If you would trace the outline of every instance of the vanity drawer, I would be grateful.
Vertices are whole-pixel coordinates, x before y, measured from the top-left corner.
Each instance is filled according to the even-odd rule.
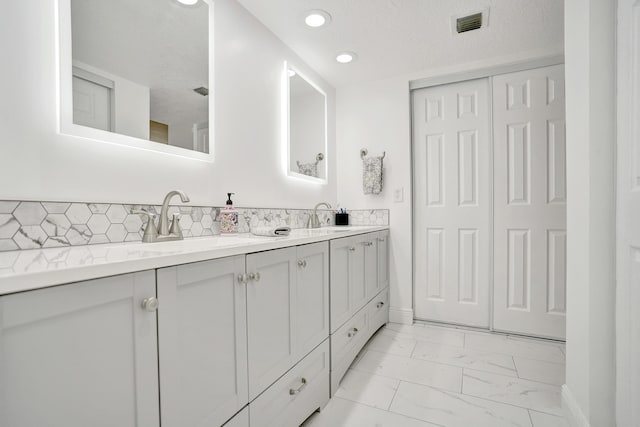
[[[356,356],[368,339],[369,321],[369,315],[367,307],[364,307],[337,331],[331,335],[331,372],[332,395],[337,389],[339,383]]]
[[[310,353],[289,371],[252,402],[249,407],[251,427],[270,427],[275,426],[288,427],[286,426],[297,427],[316,410],[325,406],[329,399],[329,340],[327,339]]]
[[[387,287],[371,300],[367,307],[369,318],[369,327],[367,335],[368,339],[382,326],[388,322],[389,318],[389,290]]]

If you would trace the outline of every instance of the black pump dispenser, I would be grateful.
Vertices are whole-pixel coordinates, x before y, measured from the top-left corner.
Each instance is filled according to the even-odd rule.
[[[235,194],[236,193],[227,193],[228,197],[228,201],[227,199],[226,204],[227,206],[231,206],[233,205],[233,201],[231,200],[231,196]]]

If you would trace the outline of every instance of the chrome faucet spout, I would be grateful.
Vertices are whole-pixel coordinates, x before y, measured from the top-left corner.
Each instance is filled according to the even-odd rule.
[[[184,203],[188,203],[190,200],[188,196],[183,192],[178,190],[174,190],[169,192],[165,197],[163,202],[159,220],[158,223],[158,234],[161,236],[166,236],[170,234],[170,226],[169,222],[168,213],[169,204],[171,200],[174,196],[179,196],[183,204]]]
[[[320,222],[317,213],[317,211],[320,206],[324,206],[328,209],[331,209],[331,205],[329,203],[325,202],[319,202],[314,208],[313,212],[310,216],[307,224],[307,228],[319,228],[320,226]]]

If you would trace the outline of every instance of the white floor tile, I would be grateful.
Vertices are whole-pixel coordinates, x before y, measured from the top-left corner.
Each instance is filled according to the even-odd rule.
[[[420,385],[401,382],[391,406],[390,411],[417,418],[444,426],[451,427],[498,427],[509,426],[532,427],[527,409],[525,409],[451,392],[436,389]]]
[[[568,422],[564,418],[556,416],[529,410],[533,424],[533,427],[569,427]]]
[[[368,350],[352,368],[358,371],[362,371],[410,382],[427,385],[448,390],[461,392],[462,368],[394,355]]]
[[[417,340],[430,342],[434,342],[449,345],[461,347],[464,345],[464,333],[458,330],[443,328],[433,327],[426,325],[404,325],[391,323],[386,326],[385,330],[390,330],[395,331],[400,335]]]
[[[519,377],[525,379],[561,386],[565,383],[565,364],[561,363],[555,363],[517,357],[516,357],[514,359]]]
[[[501,353],[533,359],[559,363],[564,363],[565,357],[559,346],[542,342],[532,340],[510,339],[505,336],[488,334],[467,334],[465,338],[465,347],[483,351]]]
[[[471,349],[426,342],[418,342],[412,356],[413,358],[462,367],[516,377],[516,370],[512,357],[508,355],[497,353],[489,353]]]
[[[367,345],[367,349],[409,357],[411,355],[416,344],[416,340],[404,335],[398,334],[393,331],[382,329],[371,338]]]
[[[552,414],[562,416],[560,387],[512,377],[465,369],[463,377],[463,394],[479,397]]]
[[[303,424],[304,427],[409,427],[438,427],[436,425],[410,418],[405,416],[374,408],[364,405],[334,397],[325,408],[321,412],[316,414]]]
[[[365,372],[349,370],[341,382],[340,387],[336,392],[336,396],[345,399],[381,409],[387,410],[389,407],[400,382],[399,380],[380,376]]]

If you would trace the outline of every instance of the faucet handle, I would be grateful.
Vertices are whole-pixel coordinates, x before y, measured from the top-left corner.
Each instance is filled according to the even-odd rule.
[[[155,223],[155,214],[147,211],[143,209],[132,209],[131,212],[133,214],[145,215],[148,219],[147,224],[144,230],[142,241],[148,243],[157,241],[157,235],[158,237],[157,229]]]
[[[180,226],[180,219],[181,215],[178,213],[173,213],[173,217],[169,231],[170,236],[171,235],[175,235],[181,238],[183,237],[182,232],[182,230]]]

